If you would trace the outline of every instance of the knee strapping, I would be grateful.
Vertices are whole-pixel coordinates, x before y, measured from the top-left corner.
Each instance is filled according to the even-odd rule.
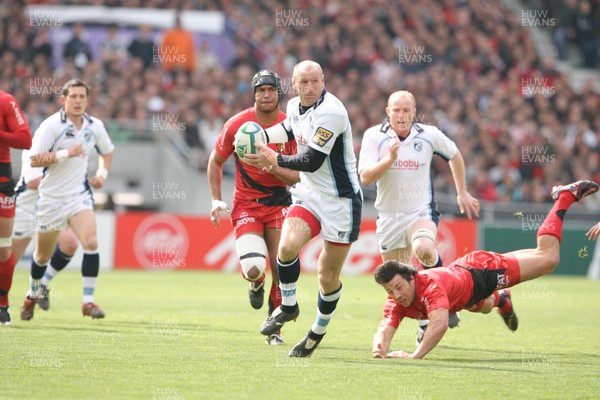
[[[425,238],[429,239],[433,243],[435,243],[436,237],[435,233],[427,229],[420,228],[422,229],[419,229],[413,234],[411,239],[411,243],[414,247],[416,239]]]
[[[264,239],[259,236],[251,234],[247,234],[240,237],[236,240],[236,250],[242,267],[242,271],[245,278],[248,279],[248,272],[254,267],[258,268],[259,273],[256,279],[260,278],[263,274],[265,272],[267,263],[266,258],[268,253]]]
[[[7,237],[9,238],[0,238],[0,247],[11,247],[12,243],[12,237]]]

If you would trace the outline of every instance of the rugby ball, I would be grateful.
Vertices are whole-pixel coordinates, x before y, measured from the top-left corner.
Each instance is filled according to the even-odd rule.
[[[265,132],[261,126],[257,123],[252,121],[249,121],[242,124],[236,133],[234,143],[236,155],[242,160],[246,154],[256,154],[255,144],[267,144],[267,137]]]

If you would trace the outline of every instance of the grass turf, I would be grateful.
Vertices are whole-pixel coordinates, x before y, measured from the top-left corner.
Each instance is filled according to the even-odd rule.
[[[426,399],[597,398],[600,391],[600,295],[599,284],[579,278],[547,277],[513,288],[513,298],[520,321],[519,330],[513,335],[494,311],[488,315],[461,312],[462,322],[458,328],[448,332],[440,345],[421,361],[370,358],[370,342],[379,320],[385,294],[369,276],[343,278],[344,288],[341,300],[326,337],[310,359],[288,358],[287,352],[307,331],[316,315],[316,275],[301,275],[298,292],[301,314],[298,321],[285,324],[283,346],[268,347],[258,330],[267,310],[254,311],[249,305],[245,283],[239,275],[208,272],[155,273],[114,271],[101,273],[96,299],[108,315],[103,321],[81,316],[81,278],[77,272],[62,272],[53,282],[50,311],[45,312],[38,308],[32,321],[20,321],[19,310],[27,285],[26,271],[17,271],[11,295],[13,326],[0,326],[0,398],[15,399],[271,399],[381,399],[422,400]],[[414,350],[416,322],[406,321],[397,332],[392,349]]]

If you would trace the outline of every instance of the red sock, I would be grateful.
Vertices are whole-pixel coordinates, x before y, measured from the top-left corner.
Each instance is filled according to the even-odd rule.
[[[273,282],[272,283],[270,293],[270,298],[272,302],[274,308],[278,308],[281,304],[282,298],[280,289],[277,283]]]
[[[573,194],[567,191],[565,191],[560,193],[548,215],[538,230],[536,237],[543,235],[550,235],[555,237],[560,241],[562,241],[562,237],[563,219],[569,207],[575,202],[575,198]]]
[[[494,295],[494,300],[493,307],[498,307],[499,301],[500,299],[498,291],[497,290],[492,293],[493,297]]]
[[[509,312],[512,306],[512,302],[509,298],[505,297],[503,303],[505,304],[500,304],[500,298],[498,290],[493,292],[494,300],[494,307],[498,307],[498,310],[500,314],[505,314]]]
[[[12,283],[15,266],[14,254],[11,251],[10,257],[6,260],[0,262],[0,306],[8,306],[8,296]]]

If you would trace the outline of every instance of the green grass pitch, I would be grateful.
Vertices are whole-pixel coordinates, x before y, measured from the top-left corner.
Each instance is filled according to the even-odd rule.
[[[369,276],[343,278],[344,288],[341,300],[326,337],[310,359],[288,358],[287,352],[307,331],[316,315],[316,275],[301,275],[298,296],[301,312],[299,319],[284,326],[284,346],[267,347],[258,330],[267,310],[254,311],[247,302],[247,285],[240,275],[191,271],[158,273],[119,271],[101,273],[96,299],[108,314],[104,320],[92,320],[81,316],[81,276],[75,272],[63,272],[56,277],[51,295],[51,308],[47,313],[38,308],[33,321],[19,321],[19,310],[28,282],[26,271],[17,271],[11,295],[13,326],[0,326],[0,399],[13,399],[385,399],[408,400],[443,399],[597,399],[600,395],[600,283],[574,278],[551,276],[518,286],[512,290],[515,309],[520,319],[519,330],[513,335],[495,312],[485,315],[462,312],[461,326],[448,332],[440,345],[422,361],[370,358],[370,343],[378,322],[385,294]],[[397,332],[392,348],[413,351],[416,323],[408,320]]]

